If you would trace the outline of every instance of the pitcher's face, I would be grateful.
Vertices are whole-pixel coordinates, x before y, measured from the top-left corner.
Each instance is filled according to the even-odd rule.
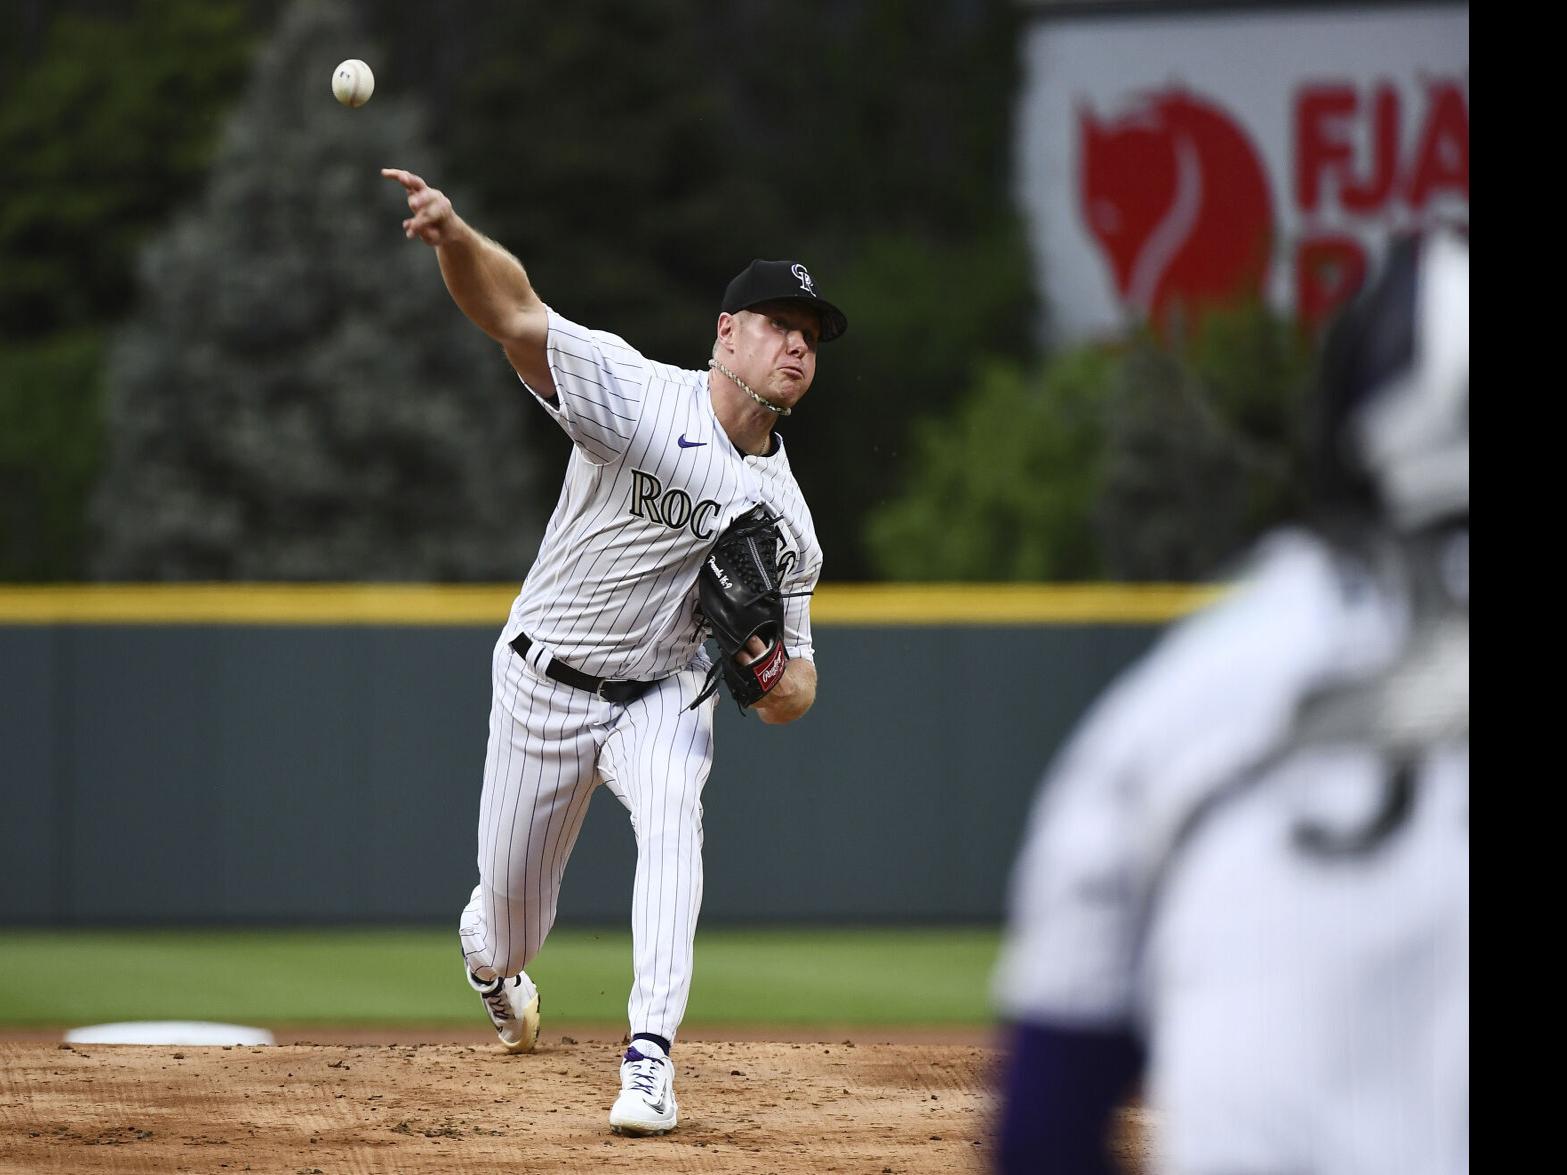
[[[783,301],[767,303],[719,318],[720,359],[758,394],[781,407],[791,407],[802,398],[814,379],[821,326],[816,311],[798,304]]]

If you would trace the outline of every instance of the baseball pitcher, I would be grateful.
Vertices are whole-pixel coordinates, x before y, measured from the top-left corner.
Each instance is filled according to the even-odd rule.
[[[994,989],[1012,1027],[998,1153],[1004,1171],[1111,1172],[1104,1135],[1111,1109],[1139,1084],[1155,1113],[1160,1169],[1190,1175],[1451,1175],[1468,1169],[1469,831],[1469,274],[1467,241],[1441,234],[1397,248],[1377,283],[1338,323],[1322,356],[1318,526],[1273,534],[1254,552],[1249,572],[1225,600],[1179,626],[1099,703],[1050,769],[1014,874],[1011,916]]]
[[[769,723],[791,723],[809,710],[817,692],[808,602],[823,562],[811,517],[774,425],[793,410],[814,382],[818,345],[842,334],[848,323],[799,261],[752,261],[723,295],[708,370],[689,370],[650,361],[621,338],[568,321],[540,299],[518,259],[460,219],[447,197],[407,170],[385,170],[407,193],[406,235],[431,245],[456,306],[501,346],[527,389],[574,442],[559,501],[492,655],[492,700],[478,833],[478,880],[459,926],[467,973],[507,1051],[530,1052],[539,1030],[539,994],[526,973],[555,919],[559,884],[593,791],[602,781],[628,811],[636,837],[630,1036],[609,1123],[616,1133],[662,1134],[678,1124],[671,1051],[688,1000],[702,883],[702,794],[713,760],[714,691],[722,680],[737,703]],[[709,634],[720,651],[713,664],[702,646]]]

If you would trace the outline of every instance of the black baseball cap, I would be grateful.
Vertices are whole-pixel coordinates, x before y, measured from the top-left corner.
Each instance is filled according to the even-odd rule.
[[[721,305],[721,312],[732,314],[769,302],[792,302],[808,306],[818,313],[821,325],[820,342],[830,341],[847,331],[847,320],[842,311],[817,293],[813,279],[804,264],[797,261],[756,259],[729,283]]]

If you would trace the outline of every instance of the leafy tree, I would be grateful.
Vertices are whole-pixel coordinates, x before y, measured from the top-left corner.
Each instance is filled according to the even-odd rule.
[[[1012,240],[1011,226],[1002,222],[975,239],[951,242],[916,238],[875,237],[865,242],[845,267],[843,279],[826,291],[850,315],[850,332],[822,349],[816,382],[799,415],[786,423],[792,463],[811,502],[832,578],[865,578],[877,573],[870,522],[878,507],[904,492],[913,493],[931,477],[930,461],[942,462],[927,439],[940,433],[950,413],[962,414],[972,372],[991,364],[1020,365],[1031,349],[1026,251]]]
[[[1106,425],[1106,404],[1116,359],[1102,351],[1083,348],[1031,372],[1012,364],[993,363],[981,369],[973,388],[947,419],[923,421],[917,426],[911,464],[921,472],[906,494],[874,511],[867,524],[868,541],[878,572],[888,578],[915,580],[1057,580],[1095,577],[1102,567],[1093,521]]]
[[[514,579],[524,571],[539,534],[541,506],[521,440],[525,396],[500,354],[450,303],[428,248],[404,240],[399,227],[406,210],[401,190],[377,174],[388,163],[440,174],[417,110],[393,92],[351,111],[333,102],[327,83],[336,62],[367,50],[339,0],[297,0],[260,56],[198,205],[180,214],[145,254],[138,311],[114,345],[108,394],[110,460],[94,504],[102,551],[95,570],[107,577],[163,579]]]
[[[1305,396],[1313,367],[1307,338],[1289,321],[1259,305],[1208,313],[1188,348],[1168,346],[1144,335],[1123,355],[1110,396],[1105,458],[1098,500],[1105,573],[1116,579],[1181,581],[1207,578],[1266,528],[1298,514],[1302,506]]]
[[[57,330],[104,323],[125,312],[131,299],[135,249],[175,202],[196,189],[229,106],[235,76],[243,74],[250,51],[244,6],[232,0],[140,0],[125,17],[107,17],[69,11],[49,24],[42,54],[16,78],[0,108],[0,158],[6,159],[7,175],[0,220],[0,340],[36,338]]]
[[[76,576],[88,537],[84,506],[99,466],[101,443],[100,429],[102,332],[83,329],[56,334],[41,342],[0,347],[0,579],[44,580]]]
[[[1190,345],[1174,347],[1146,335],[1116,351],[1086,346],[1061,352],[1028,374],[1011,365],[983,368],[972,391],[944,421],[920,425],[913,465],[923,472],[902,497],[873,512],[866,531],[878,572],[891,578],[974,580],[1189,580],[1207,578],[1260,531],[1300,511],[1304,400],[1311,364],[1308,345],[1292,325],[1259,306],[1208,316]]]
[[[131,6],[27,3],[9,10],[0,31],[0,157],[6,161],[7,180],[0,194],[0,455],[0,579],[74,579],[85,571],[87,499],[100,462],[104,333],[130,306],[135,250],[174,203],[195,190],[250,49],[243,4],[226,0],[142,0]]]

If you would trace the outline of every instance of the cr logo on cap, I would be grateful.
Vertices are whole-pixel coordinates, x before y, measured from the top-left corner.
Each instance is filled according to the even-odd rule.
[[[813,281],[806,267],[800,263],[794,263],[791,267],[791,273],[799,280],[802,290],[810,296],[815,297]]]

